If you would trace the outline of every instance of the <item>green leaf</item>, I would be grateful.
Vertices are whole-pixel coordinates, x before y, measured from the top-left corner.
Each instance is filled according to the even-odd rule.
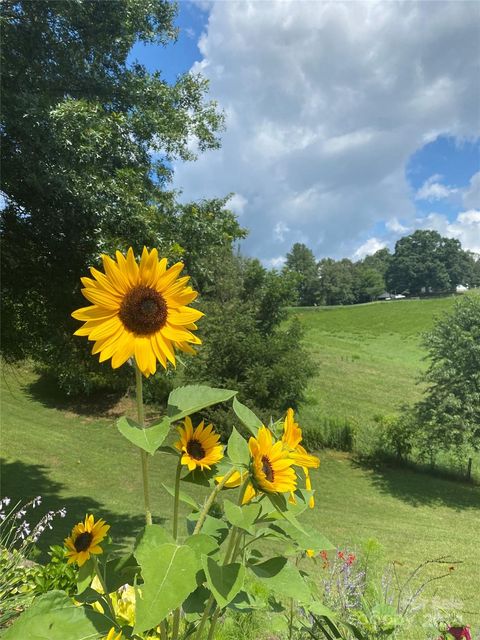
[[[226,607],[235,597],[243,587],[245,573],[245,569],[243,565],[239,563],[235,563],[224,565],[218,563],[211,557],[202,556],[202,562],[206,577],[207,584],[215,598],[216,601],[220,608]]]
[[[170,419],[166,417],[156,424],[148,427],[142,428],[137,422],[125,417],[121,417],[117,422],[117,428],[124,437],[136,446],[153,455],[157,449],[164,441],[169,431],[171,423]]]
[[[105,572],[107,589],[110,594],[121,586],[125,584],[133,584],[140,571],[139,567],[132,553],[128,555],[118,558],[114,558],[106,562],[106,568]]]
[[[245,439],[241,436],[234,426],[232,432],[229,438],[227,448],[227,452],[230,459],[235,465],[248,466],[250,459],[250,454],[248,445]]]
[[[287,521],[272,525],[272,529],[278,529],[286,533],[287,536],[292,539],[292,540],[298,548],[304,551],[310,549],[317,552],[323,550],[327,551],[336,548],[325,536],[313,528],[311,527],[307,527],[305,533],[301,532],[294,525]]]
[[[252,527],[255,521],[260,514],[261,508],[259,504],[246,505],[242,507],[235,504],[228,499],[224,499],[224,508],[226,517],[231,524],[248,532],[253,534],[253,529]]]
[[[229,529],[226,523],[222,520],[209,515],[208,514],[201,529],[202,533],[214,538],[221,544],[228,534]],[[189,514],[187,518],[187,527],[189,534],[192,534],[198,519],[199,513]]]
[[[188,545],[164,544],[159,545],[145,535],[141,546],[136,549],[135,556],[140,565],[144,582],[136,597],[136,620],[134,633],[140,634],[156,626],[174,609],[181,605],[188,595],[197,588],[196,577],[198,562],[194,551]]]
[[[159,546],[163,544],[171,543],[175,542],[171,534],[163,526],[156,524],[146,525],[137,538],[134,554],[136,558],[138,549],[141,555],[145,548],[149,549],[153,546]]]
[[[186,493],[180,490],[179,493],[179,500],[184,503],[192,507],[193,509],[198,510],[199,506],[197,502],[190,496]],[[169,486],[164,483],[162,485],[167,492],[173,497],[175,496],[175,491],[174,487]]]
[[[2,640],[66,640],[85,640],[89,638],[96,638],[100,635],[106,634],[113,624],[108,618],[88,607],[78,606],[73,603],[71,598],[63,591],[54,590],[35,598],[32,604],[2,635]]]
[[[305,534],[306,533],[304,529],[300,524],[295,517],[289,510],[290,505],[283,494],[278,494],[270,493],[266,495],[270,501],[283,518],[287,520],[297,529],[301,532]]]
[[[200,585],[190,594],[184,602],[182,606],[183,611],[188,615],[195,615],[195,618],[200,614],[204,612],[206,604],[210,594],[209,590],[205,587]]]
[[[310,590],[297,568],[290,564],[285,557],[279,556],[271,558],[263,563],[250,565],[249,568],[254,574],[259,579],[274,593],[293,598],[300,602],[309,602],[311,598]]]
[[[207,555],[205,556],[213,555],[219,550],[219,546],[216,540],[210,536],[202,533],[190,536],[183,542],[192,549],[200,560],[202,555]]]
[[[191,385],[174,389],[170,394],[168,400],[167,413],[171,421],[176,421],[193,414],[209,406],[230,400],[238,391],[215,388],[203,385]]]
[[[77,593],[78,595],[82,593],[89,587],[92,581],[94,574],[94,569],[93,558],[90,558],[79,568],[77,576]]]
[[[214,481],[215,477],[219,475],[218,471],[215,465],[209,470],[207,469],[202,470],[198,467],[197,467],[182,478],[182,481],[202,486],[209,487],[214,485]]]
[[[235,413],[240,420],[254,436],[257,436],[258,430],[262,425],[262,422],[249,408],[238,401],[237,398],[234,398],[233,403],[233,409]]]

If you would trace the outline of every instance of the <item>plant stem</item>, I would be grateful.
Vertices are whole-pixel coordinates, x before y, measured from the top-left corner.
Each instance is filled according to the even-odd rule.
[[[209,614],[211,607],[214,602],[214,598],[213,594],[211,594],[206,604],[205,609],[198,628],[195,636],[195,640],[201,640],[201,636],[206,623],[208,619]]]
[[[177,541],[178,535],[178,519],[179,501],[180,481],[181,469],[182,471],[181,457],[179,457],[176,471],[175,484],[173,515],[173,537],[175,541]],[[179,607],[175,609],[173,616],[172,633],[172,640],[177,640],[179,631],[180,621],[180,609]]]
[[[92,557],[94,569],[102,588],[104,593],[104,597],[109,609],[112,616],[112,620],[115,622],[116,618],[115,613],[111,599],[109,594],[107,588],[105,581],[99,566],[97,557],[93,553],[91,557]]]
[[[213,640],[213,637],[216,624],[217,621],[221,611],[218,607],[211,620],[209,632],[207,640]]]
[[[217,484],[208,498],[199,516],[197,523],[193,532],[193,536],[200,532],[205,520],[212,505],[215,499],[218,494],[236,470],[232,469],[223,477],[222,481]]]
[[[150,505],[149,483],[148,476],[148,454],[143,449],[140,451],[141,455],[142,472],[146,525],[152,525],[152,517]],[[137,412],[138,422],[141,428],[145,428],[143,397],[143,383],[142,374],[135,361],[136,393]]]

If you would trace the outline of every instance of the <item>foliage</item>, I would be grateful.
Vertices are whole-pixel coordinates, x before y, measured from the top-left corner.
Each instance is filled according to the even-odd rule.
[[[438,232],[430,230],[418,230],[409,236],[401,238],[397,243],[386,274],[387,284],[390,290],[394,292],[408,291],[413,294],[454,290],[458,284],[470,284],[472,277],[473,257],[461,248],[460,242],[456,239],[442,237]]]
[[[286,254],[285,272],[296,275],[296,281],[295,286],[298,299],[299,306],[313,306],[319,301],[319,290],[318,269],[315,257],[313,253],[305,244],[299,243],[295,243],[290,252]]]
[[[176,206],[173,194],[167,191],[173,159],[193,160],[192,140],[200,151],[217,147],[222,118],[214,103],[206,99],[207,82],[199,76],[185,74],[171,86],[157,73],[150,74],[139,64],[126,65],[128,53],[136,41],[166,44],[175,39],[175,5],[164,0],[119,0],[115,3],[65,0],[8,0],[2,4],[2,146],[3,190],[7,203],[2,213],[3,353],[12,359],[28,355],[47,363],[51,372],[62,371],[64,388],[72,390],[74,377],[79,379],[78,391],[89,391],[94,383],[87,380],[89,371],[100,377],[102,387],[109,377],[94,364],[87,364],[88,349],[72,347],[73,322],[68,316],[80,304],[77,282],[88,266],[97,266],[99,254],[131,244],[138,250],[144,245],[164,247],[165,251],[187,251],[188,247],[178,247],[171,231],[178,221],[183,234],[197,214],[194,205]],[[240,232],[232,216],[215,203],[202,203],[199,226],[207,232],[207,247],[216,248],[211,236],[224,243]]]
[[[36,595],[42,594],[54,590],[61,590],[65,592],[70,596],[74,595],[76,591],[76,571],[72,564],[67,564],[64,547],[57,545],[52,545],[49,552],[50,560],[44,565],[38,565],[34,575],[34,591]]]
[[[438,319],[431,332],[425,335],[424,345],[428,351],[430,363],[425,375],[427,386],[424,399],[417,404],[417,413],[422,426],[421,447],[424,452],[440,449],[456,448],[460,450],[465,448],[480,449],[480,295],[470,294],[457,301],[452,311]]]
[[[355,302],[355,290],[354,292],[355,278],[354,265],[350,260],[346,259],[336,261],[330,258],[326,258],[319,262],[320,286],[321,299],[327,305],[338,305],[351,304]]]

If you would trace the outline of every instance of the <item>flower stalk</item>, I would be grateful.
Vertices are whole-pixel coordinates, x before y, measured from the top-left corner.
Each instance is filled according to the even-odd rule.
[[[199,534],[204,523],[210,509],[216,497],[234,473],[235,469],[232,468],[222,479],[215,487],[205,503],[197,521],[197,523],[194,530],[193,535]]]
[[[115,621],[115,611],[109,594],[107,588],[105,581],[96,556],[92,554],[93,565],[96,575],[101,585],[103,591],[103,595],[108,607],[112,617],[112,621],[116,622]]]
[[[152,525],[152,517],[150,503],[150,501],[148,467],[148,453],[142,449],[140,450],[141,456],[142,474],[144,498],[146,525]],[[137,417],[138,422],[142,429],[145,428],[143,397],[143,383],[142,374],[136,362],[135,363],[136,391]]]

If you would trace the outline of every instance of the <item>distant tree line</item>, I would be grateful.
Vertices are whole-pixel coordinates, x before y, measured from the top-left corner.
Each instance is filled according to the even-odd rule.
[[[296,243],[287,255],[283,273],[293,282],[297,305],[302,306],[325,305],[346,305],[372,301],[385,292],[407,295],[434,294],[455,291],[458,284],[474,287],[480,286],[480,257],[462,248],[460,240],[443,237],[434,230],[419,230],[397,241],[393,254],[386,247],[356,262],[346,258],[339,260],[325,258],[317,261],[312,251],[304,244]]]

